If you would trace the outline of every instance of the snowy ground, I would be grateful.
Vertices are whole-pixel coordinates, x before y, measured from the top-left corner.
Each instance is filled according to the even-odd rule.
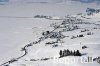
[[[0,5],[0,43],[0,64],[1,64],[13,58],[19,57],[19,56],[23,54],[20,50],[21,50],[21,48],[31,42],[36,41],[42,36],[41,34],[43,31],[50,30],[50,31],[54,29],[51,26],[50,28],[50,24],[54,23],[58,23],[58,24],[62,22],[62,20],[51,20],[45,19],[33,18],[35,15],[40,14],[38,15],[56,16],[63,18],[68,14],[73,15],[74,15],[78,13],[84,13],[87,7],[90,7],[99,8],[99,6],[97,6],[93,3],[89,4],[84,4],[77,2],[70,2],[72,1],[63,2],[59,0],[59,2],[55,0],[53,4],[51,0],[49,3],[35,3],[31,2],[31,3],[16,5],[18,4],[6,5]],[[82,19],[87,22],[91,23],[93,24],[78,24],[79,27],[83,29],[72,30],[74,31],[63,32],[62,34],[69,37],[64,38],[63,41],[65,43],[58,43],[59,46],[55,48],[52,48],[52,45],[49,45],[45,46],[45,43],[48,41],[55,41],[55,39],[47,39],[41,42],[40,43],[40,44],[33,45],[33,46],[28,48],[28,54],[24,57],[17,61],[17,62],[10,64],[12,66],[22,66],[26,65],[27,66],[31,65],[36,66],[67,66],[63,63],[58,63],[52,58],[55,57],[59,57],[59,51],[64,49],[77,50],[77,49],[81,50],[82,53],[89,53],[85,56],[98,56],[100,55],[99,51],[100,35],[99,37],[100,31],[100,26],[94,24],[100,24],[100,14],[92,16],[89,16],[91,19],[87,19],[83,18]],[[94,66],[94,65],[99,66],[99,64],[95,62],[96,63],[90,64],[82,64],[78,63],[72,64],[67,65],[70,66],[72,65],[79,66],[87,65]],[[76,36],[80,34],[84,34],[84,37],[80,38],[70,39],[72,36]],[[45,61],[41,61],[39,60],[43,58],[50,58],[50,60]],[[82,50],[82,46],[84,45],[88,46],[88,48],[84,50]],[[90,31],[85,32],[81,32],[81,30],[87,29],[86,28]],[[89,32],[93,32],[93,35],[85,35]],[[38,61],[30,61],[30,59],[38,59]],[[60,29],[55,30],[58,31],[62,29]],[[99,29],[94,29],[94,28],[98,28]],[[81,18],[80,15],[79,18]],[[81,46],[80,44],[81,42]],[[64,59],[63,57],[62,59]]]

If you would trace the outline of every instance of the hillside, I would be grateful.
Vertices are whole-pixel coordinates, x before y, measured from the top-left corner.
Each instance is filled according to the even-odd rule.
[[[65,65],[72,66],[85,66],[83,65],[90,66],[94,66],[94,65],[98,66],[100,65],[98,62],[100,53],[99,52],[100,48],[99,47],[100,43],[99,39],[100,39],[99,33],[100,35],[100,13],[95,13],[91,15],[87,15],[86,11],[87,7],[93,7],[98,9],[100,7],[98,6],[93,6],[94,3],[90,4],[86,4],[80,5],[82,3],[75,4],[78,2],[70,2],[72,1],[66,2],[60,2],[62,0],[60,0],[59,1],[60,3],[57,2],[56,4],[51,3],[47,4],[40,4],[40,3],[17,5],[6,5],[0,6],[0,22],[1,20],[0,29],[0,38],[1,36],[0,41],[1,46],[0,49],[0,62],[1,66],[52,66],[67,66]],[[79,50],[80,54],[81,55],[76,54],[77,50]],[[69,54],[66,53],[66,52],[64,52],[64,51],[69,50]],[[63,52],[64,53],[60,55],[60,51],[63,51]],[[89,55],[90,62],[87,60]],[[55,2],[59,0],[53,0]],[[52,0],[49,2],[54,2]],[[42,1],[43,3],[45,0]],[[49,1],[49,0],[47,0],[45,1]],[[78,60],[78,62],[75,61]],[[79,7],[81,6],[82,8]]]

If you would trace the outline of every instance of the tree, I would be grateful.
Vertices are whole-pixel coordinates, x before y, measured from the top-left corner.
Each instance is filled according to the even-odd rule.
[[[76,56],[81,56],[81,52],[80,54],[79,50],[76,51]]]
[[[70,55],[70,51],[67,49],[66,55],[69,56]]]
[[[67,50],[64,50],[63,52],[63,56],[66,56]]]
[[[70,55],[73,55],[72,49],[70,52]]]
[[[63,57],[63,51],[61,49],[59,53],[60,57]]]
[[[73,55],[76,56],[76,54],[75,49]]]

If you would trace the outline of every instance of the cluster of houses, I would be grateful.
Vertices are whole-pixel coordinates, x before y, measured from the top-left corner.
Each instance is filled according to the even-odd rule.
[[[39,15],[35,15],[34,18],[43,18],[51,20],[63,20],[59,17],[55,16],[51,16]]]
[[[64,31],[71,31],[79,28],[78,27],[78,26],[74,24],[79,23],[81,23],[83,21],[80,19],[75,18],[77,17],[67,17],[62,23],[60,26],[60,28],[64,28]]]
[[[48,31],[46,31],[42,33],[43,36],[48,38],[55,39],[56,39],[56,41],[48,42],[45,43],[45,45],[52,45],[52,47],[57,47],[58,45],[59,44],[56,44],[60,42],[62,45],[63,41],[61,39],[65,38],[67,36],[62,35],[61,32],[56,32],[50,31],[52,32]]]
[[[80,38],[85,36],[82,34],[79,35],[70,37],[72,38],[70,39]],[[87,32],[86,35],[93,35],[93,32]]]
[[[47,36],[49,38],[61,38],[62,39],[66,37],[60,33],[62,32],[54,32],[46,31],[42,33],[43,36]]]
[[[48,18],[48,16],[40,15],[35,15],[34,18]]]
[[[73,36],[70,38],[73,39],[83,37],[85,36],[82,34],[81,35]]]
[[[86,9],[87,15],[93,15],[95,13],[99,13],[100,11],[100,9],[98,9],[88,8]]]
[[[85,30],[81,30],[81,32],[85,32],[90,30],[88,29],[83,29]]]
[[[79,50],[74,51],[76,50],[73,51],[71,50],[66,49],[68,50],[64,49],[63,52],[61,49],[59,53],[60,57],[61,59],[61,57],[70,56],[81,56],[82,55]]]

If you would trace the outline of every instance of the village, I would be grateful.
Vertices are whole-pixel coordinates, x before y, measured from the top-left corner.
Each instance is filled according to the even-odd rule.
[[[17,57],[13,57],[13,58],[1,64],[0,65],[1,66],[30,66],[31,63],[31,66],[59,66],[57,65],[64,66],[66,66],[66,64],[64,65],[64,61],[63,64],[58,63],[54,63],[56,58],[56,60],[68,58],[72,57],[73,59],[76,58],[80,58],[86,56],[86,57],[93,56],[93,64],[97,64],[99,66],[98,64],[100,63],[99,49],[100,43],[99,41],[100,37],[99,38],[100,30],[100,20],[98,16],[99,14],[100,16],[100,9],[88,8],[86,10],[85,8],[85,13],[79,13],[74,15],[66,14],[64,12],[64,16],[53,15],[49,14],[37,13],[35,15],[24,17],[21,15],[20,17],[16,17],[17,15],[14,17],[12,16],[0,16],[4,18],[5,17],[9,20],[13,17],[13,19],[18,20],[19,18],[19,20],[24,22],[24,18],[27,19],[31,19],[38,27],[34,26],[31,27],[33,28],[28,27],[26,22],[26,26],[24,27],[21,26],[21,28],[25,28],[27,30],[31,30],[32,34],[35,38],[35,39],[32,38],[33,41],[30,41],[22,46],[21,47],[20,51],[21,55]],[[21,33],[16,31],[18,30],[15,30],[14,35],[15,37],[15,34],[19,34]],[[42,22],[46,24],[44,24],[42,26]],[[28,25],[31,26],[32,24]],[[35,10],[34,8],[33,12]],[[24,25],[24,24],[25,23],[21,24]],[[24,32],[24,30],[21,31]],[[30,32],[29,36],[31,34]],[[44,12],[46,11],[45,9]],[[29,13],[32,14],[34,13]],[[72,66],[75,64],[71,65]],[[51,11],[53,11],[52,9]],[[97,22],[96,20],[97,18]],[[27,21],[29,20],[25,20]],[[19,24],[18,26],[20,26]],[[68,66],[70,66],[69,64]],[[78,66],[77,64],[76,66]],[[83,64],[82,66],[84,66]],[[38,24],[39,23],[41,24]],[[27,32],[28,34],[28,31]]]
[[[49,46],[53,48],[60,47],[60,46],[64,46],[65,41],[63,39],[67,38],[71,40],[74,40],[80,38],[84,38],[86,36],[95,35],[93,34],[95,33],[90,30],[95,30],[100,29],[100,26],[96,27],[92,27],[92,29],[90,28],[82,27],[80,26],[85,24],[85,26],[87,26],[91,24],[95,26],[97,24],[86,22],[81,18],[79,18],[67,15],[66,18],[67,19],[63,19],[58,17],[45,16],[41,15],[37,15],[35,16],[34,17],[34,18],[38,18],[39,19],[44,18],[50,20],[62,20],[60,24],[56,24],[56,23],[50,25],[50,27],[53,27],[53,30],[51,31],[48,30],[41,33],[42,36],[39,38],[37,39],[39,40],[30,43],[25,46],[20,50],[25,53],[21,56],[17,58],[14,58],[9,61],[2,64],[0,66],[11,66],[9,65],[17,61],[18,61],[22,58],[26,56],[28,53],[28,48],[38,44],[40,45],[42,41],[44,41],[48,39],[49,40],[45,42],[44,46]],[[68,56],[80,56],[87,55],[87,53],[83,53],[79,50],[78,49],[74,50],[64,49],[63,50],[59,49],[58,56],[59,54],[58,58],[62,58]],[[46,58],[32,59],[30,57],[30,61],[38,61],[42,60],[40,61],[45,61],[51,59],[53,59],[53,57],[49,58],[51,57],[44,57]],[[80,30],[79,33],[74,34],[70,35],[65,34],[65,33],[73,31],[77,31],[75,30]],[[82,45],[80,41],[81,49],[83,50],[88,49],[88,46],[86,45]],[[99,59],[99,57],[97,58],[93,58],[95,59]],[[28,61],[27,59],[26,61]]]

